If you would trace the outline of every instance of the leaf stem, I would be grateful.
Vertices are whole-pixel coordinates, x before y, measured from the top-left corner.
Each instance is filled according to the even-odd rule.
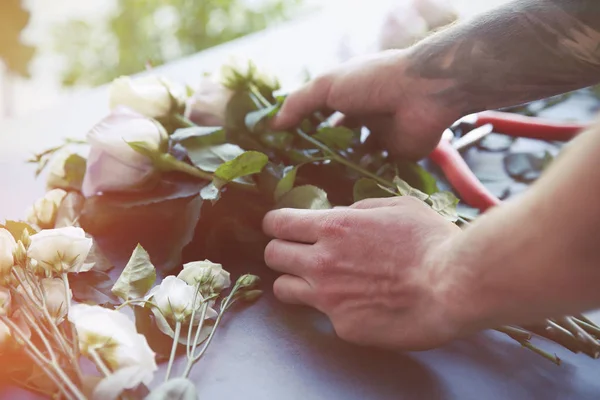
[[[97,366],[99,371],[106,377],[111,375],[111,372],[95,349],[91,348],[89,350],[88,348],[88,353],[92,358],[92,360],[96,366]]]
[[[175,359],[176,351],[181,331],[181,321],[177,320],[179,321],[176,321],[174,337],[170,356],[165,377],[165,383],[169,379],[171,372],[172,367]]]
[[[165,172],[176,171],[185,173],[194,177],[199,178],[205,180],[212,181],[214,177],[211,173],[202,170],[183,161],[179,160],[170,154],[166,153],[159,156],[156,161],[156,165],[158,169]]]
[[[174,114],[172,117],[183,127],[193,127],[198,125],[186,117],[180,114]]]

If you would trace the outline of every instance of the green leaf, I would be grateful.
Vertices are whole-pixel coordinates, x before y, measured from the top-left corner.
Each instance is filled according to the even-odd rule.
[[[194,165],[203,170],[209,172],[214,172],[224,163],[232,160],[244,153],[243,149],[236,145],[227,143],[225,144],[207,147],[187,147],[188,153],[189,156]]]
[[[30,236],[38,232],[31,226],[25,222],[20,221],[6,220],[4,225],[0,225],[0,228],[3,228],[10,232],[14,239],[17,241],[21,239],[24,230],[27,230]]]
[[[275,188],[274,195],[274,200],[277,201],[284,195],[290,191],[293,187],[295,182],[298,169],[301,165],[293,167],[287,167],[284,171],[284,175],[278,183]]]
[[[72,291],[74,300],[78,302],[94,305],[109,303],[117,303],[118,299],[111,291],[113,284],[113,282],[109,275],[104,272],[93,270],[72,274],[68,274],[69,283]]]
[[[245,124],[247,128],[250,132],[255,133],[266,128],[266,122],[276,114],[280,110],[281,105],[276,103],[270,106],[254,111],[248,113],[245,117]]]
[[[329,147],[335,149],[344,150],[350,147],[352,143],[353,139],[355,135],[353,131],[345,127],[323,127],[318,130],[313,137]]]
[[[156,389],[152,390],[145,400],[198,400],[198,395],[197,390],[193,382],[186,378],[178,377],[169,380],[159,385]]]
[[[156,280],[156,270],[150,259],[149,255],[142,246],[138,244],[132,254],[130,259],[112,288],[111,292],[125,301],[143,297],[150,289],[154,284]]]
[[[271,148],[279,150],[287,150],[293,145],[294,135],[289,132],[282,131],[280,132],[265,132],[260,135],[259,139],[261,143]]]
[[[381,188],[375,180],[367,178],[362,178],[357,180],[353,188],[353,195],[354,203],[366,199],[373,198],[377,198],[392,197],[394,194]]]
[[[65,190],[72,190],[81,191],[81,188],[86,169],[87,160],[78,154],[73,153],[67,156],[63,163],[63,170],[61,176],[53,174],[49,177],[48,185],[52,188],[61,188]],[[50,172],[54,172],[52,168]]]
[[[447,191],[442,192],[434,193],[429,197],[428,202],[434,211],[438,212],[442,216],[452,222],[456,222],[458,218],[456,207],[460,200],[452,193]]]
[[[194,127],[182,128],[175,131],[171,137],[175,141],[179,142],[185,146],[201,146],[201,147],[218,145],[226,143],[226,137],[225,130],[221,127],[204,127],[196,126]]]
[[[226,107],[225,120],[225,126],[228,131],[235,132],[242,132],[246,133],[247,128],[245,122],[246,115],[251,112],[256,110],[256,106],[252,100],[248,92],[242,91],[237,91],[231,98]]]
[[[393,181],[397,188],[400,195],[405,196],[415,197],[423,201],[428,200],[426,199],[430,196],[424,193],[419,190],[412,187],[406,182],[398,177],[395,177]]]
[[[332,207],[327,197],[327,193],[323,190],[312,185],[302,185],[294,188],[281,197],[277,203],[276,208],[316,209],[331,209]]]
[[[261,172],[262,170],[268,162],[268,156],[263,153],[255,151],[247,151],[232,160],[226,162],[219,167],[215,172],[215,176],[224,181],[229,182],[239,178]]]
[[[182,178],[178,176],[164,176],[153,190],[133,193],[113,193],[87,198],[80,216],[80,226],[100,243],[105,254],[118,265],[125,265],[130,258],[132,250],[140,243],[149,254],[158,271],[167,270],[181,264],[181,250],[192,240],[203,202],[199,194],[205,183]]]
[[[414,188],[418,189],[427,194],[432,194],[439,191],[436,180],[432,174],[431,174],[420,165],[411,161],[396,159],[395,158],[394,163],[396,170],[395,175],[401,178]]]

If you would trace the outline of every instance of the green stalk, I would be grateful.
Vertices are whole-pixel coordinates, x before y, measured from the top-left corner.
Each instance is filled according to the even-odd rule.
[[[177,320],[175,327],[175,331],[172,348],[165,377],[165,382],[168,381],[174,361],[177,347],[181,330],[181,321]]]
[[[527,341],[531,339],[532,335],[527,331],[520,328],[509,326],[504,326],[502,327],[494,329],[499,332],[503,333],[514,339],[518,341]],[[519,338],[517,339],[514,338]]]

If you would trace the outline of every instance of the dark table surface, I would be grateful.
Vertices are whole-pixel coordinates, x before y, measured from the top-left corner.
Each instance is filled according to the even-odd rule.
[[[249,269],[264,278],[265,295],[257,304],[241,310],[227,320],[202,362],[194,368],[192,375],[202,399],[510,399],[600,399],[600,362],[567,351],[550,343],[538,341],[547,351],[556,353],[564,362],[559,367],[522,348],[499,333],[485,332],[432,351],[416,353],[403,353],[363,348],[347,344],[336,338],[327,319],[311,309],[281,305],[273,297],[269,285],[274,277],[264,266],[258,265]],[[0,218],[22,218],[27,206],[44,193],[43,180],[33,180],[34,167],[23,162],[31,153],[59,143],[62,137],[83,137],[89,128],[108,112],[106,87],[101,87],[72,99],[59,107],[18,120],[0,122]],[[318,17],[297,22],[214,49],[159,69],[161,74],[194,84],[204,71],[213,69],[225,61],[229,54],[248,56],[267,63],[276,72],[290,82],[298,78],[304,66],[315,72],[335,64],[334,40],[319,33],[324,21]],[[472,150],[466,156],[480,177],[500,192],[510,186],[512,195],[517,195],[527,186],[513,182],[503,171],[503,154]],[[594,101],[579,95],[567,103],[544,113],[548,118],[590,120]],[[519,139],[510,151],[549,148],[557,150],[550,145]],[[15,388],[1,388],[1,398],[35,398]],[[283,44],[287,47],[276,55],[273,50]],[[164,369],[163,365],[154,382],[160,382]],[[178,363],[174,372],[182,372],[184,364]],[[236,274],[238,266],[224,266]]]

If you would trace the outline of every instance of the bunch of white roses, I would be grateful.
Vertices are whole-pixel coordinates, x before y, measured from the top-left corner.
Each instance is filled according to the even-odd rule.
[[[58,394],[67,399],[117,399],[126,390],[150,384],[157,369],[156,356],[143,335],[137,332],[134,322],[119,310],[126,306],[150,308],[161,331],[173,338],[173,351],[168,365],[167,384],[175,356],[175,350],[180,343],[187,347],[188,362],[182,377],[187,377],[192,367],[203,355],[225,311],[237,300],[254,300],[262,293],[254,288],[259,279],[251,274],[240,277],[217,311],[214,302],[230,284],[230,274],[219,265],[207,261],[186,263],[179,276],[168,276],[155,287],[156,271],[144,249],[140,245],[135,249],[130,260],[112,289],[113,293],[125,301],[116,309],[109,309],[98,305],[74,304],[69,284],[69,275],[86,271],[94,265],[85,263],[94,241],[79,227],[65,227],[53,229],[45,229],[31,235],[28,228],[24,228],[18,240],[8,229],[0,228],[0,350],[14,352],[22,351],[35,365],[35,369],[42,372],[43,381],[20,382],[25,386],[52,395]],[[95,379],[82,373],[79,361],[81,355],[94,362],[101,376]],[[149,395],[158,398],[154,391]]]

